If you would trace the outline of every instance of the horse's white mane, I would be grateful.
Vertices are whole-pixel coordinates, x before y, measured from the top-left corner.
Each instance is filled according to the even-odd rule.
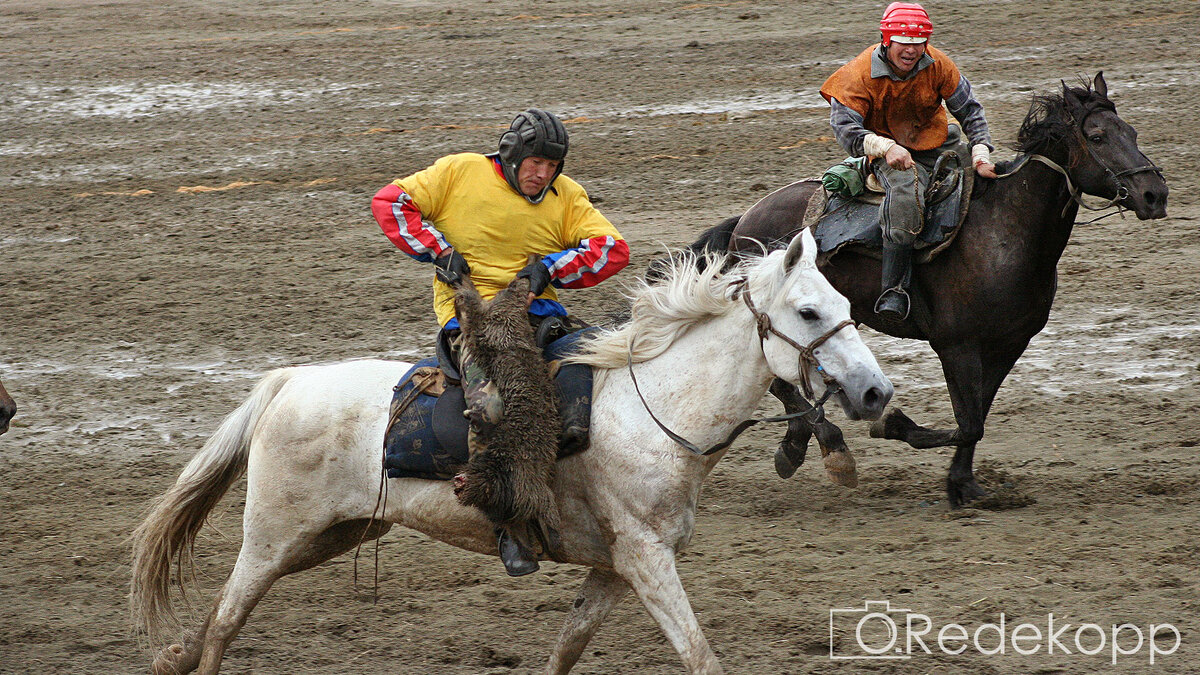
[[[653,284],[640,279],[627,293],[632,305],[630,321],[623,326],[604,330],[580,342],[580,351],[567,361],[608,369],[626,366],[632,352],[632,362],[642,362],[660,355],[693,325],[708,318],[724,315],[741,302],[730,290],[734,284],[745,279],[750,290],[763,306],[780,291],[786,279],[783,253],[743,260],[727,271],[722,271],[729,261],[729,255],[707,254],[703,256],[703,270],[697,264],[699,255],[691,252],[677,252],[668,258],[669,268],[663,281]]]

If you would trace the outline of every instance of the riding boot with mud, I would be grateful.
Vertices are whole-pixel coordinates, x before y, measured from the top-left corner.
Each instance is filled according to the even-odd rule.
[[[527,575],[539,570],[539,564],[534,552],[515,537],[506,528],[497,528],[496,532],[498,539],[498,551],[508,575],[512,577],[518,577]]]
[[[907,319],[910,309],[910,297],[908,292],[911,276],[911,248],[885,244],[882,255],[882,283],[883,291],[875,305],[875,313],[886,319],[901,321]]]

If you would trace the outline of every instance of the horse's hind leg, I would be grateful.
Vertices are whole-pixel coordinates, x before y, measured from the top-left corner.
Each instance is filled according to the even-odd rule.
[[[559,675],[568,673],[578,660],[584,649],[613,606],[627,594],[630,588],[627,582],[613,571],[603,571],[593,568],[585,580],[566,618],[553,652],[545,669],[545,673]]]
[[[789,478],[804,461],[809,440],[815,433],[830,479],[835,483],[849,487],[857,486],[855,462],[845,442],[841,429],[824,418],[814,424],[803,418],[796,418],[788,421],[787,431],[775,455],[775,468],[780,477]],[[783,403],[786,414],[803,413],[814,410],[811,404],[802,396],[794,385],[777,378],[771,383],[770,392]]]
[[[265,547],[257,545],[248,534],[233,571],[215,600],[213,609],[197,632],[181,643],[162,649],[151,668],[154,675],[173,675],[191,672],[199,666],[201,675],[215,675],[228,646],[244,624],[250,613],[276,580],[286,575],[306,570],[356,547],[359,543],[377,538],[390,529],[391,523],[361,519],[334,524],[316,536],[297,535],[290,543],[274,543]],[[262,555],[260,551],[270,551],[276,555]]]

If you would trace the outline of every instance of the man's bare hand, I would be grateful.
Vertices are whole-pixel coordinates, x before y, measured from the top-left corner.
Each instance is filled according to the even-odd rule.
[[[993,179],[998,178],[998,175],[994,164],[990,162],[981,162],[975,165],[975,170],[978,175]]]
[[[901,170],[906,170],[914,167],[914,162],[911,155],[908,150],[899,144],[894,144],[886,153],[884,157],[885,161],[894,169]]]

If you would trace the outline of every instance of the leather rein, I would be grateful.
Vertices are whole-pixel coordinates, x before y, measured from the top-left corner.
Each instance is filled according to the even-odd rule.
[[[842,387],[821,365],[814,351],[844,327],[857,325],[853,320],[847,319],[814,340],[807,346],[803,346],[774,328],[768,314],[757,309],[752,300],[745,279],[735,283],[735,292],[740,296],[755,319],[761,348],[765,350],[765,340],[773,334],[797,350],[801,383],[806,401],[814,396],[811,380],[810,367],[821,375],[825,388],[823,395],[806,411],[761,418],[754,418],[742,421],[721,441],[706,449],[702,449],[670,429],[652,412],[640,389],[633,368],[631,343],[627,357],[627,367],[636,392],[644,408],[658,427],[672,440],[698,456],[708,456],[727,448],[748,428],[762,422],[780,422],[812,416],[809,422],[815,424],[824,418],[824,403],[832,396],[842,391]]]

